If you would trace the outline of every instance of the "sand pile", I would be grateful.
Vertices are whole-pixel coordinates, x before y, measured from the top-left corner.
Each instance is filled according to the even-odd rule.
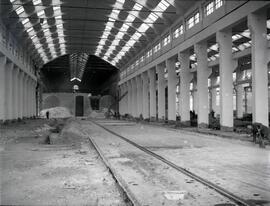
[[[49,111],[49,118],[67,118],[72,116],[69,110],[65,107],[55,107],[51,108],[45,109],[40,112],[40,117],[45,118],[46,118],[46,112]]]

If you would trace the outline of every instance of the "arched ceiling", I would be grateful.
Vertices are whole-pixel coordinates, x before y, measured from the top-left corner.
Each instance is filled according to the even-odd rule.
[[[67,54],[79,53],[83,52],[88,54],[95,55],[115,66],[119,68],[155,38],[176,19],[177,16],[181,16],[186,10],[196,3],[196,1],[184,0],[1,0],[1,16],[8,28],[29,51],[39,67],[40,67],[58,57]]]

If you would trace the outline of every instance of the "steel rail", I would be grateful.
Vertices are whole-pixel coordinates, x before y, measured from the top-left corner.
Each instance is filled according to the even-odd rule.
[[[161,156],[155,153],[136,143],[115,132],[100,124],[92,120],[89,120],[92,122],[103,129],[112,134],[129,143],[139,149],[161,161],[180,172],[188,176],[201,183],[214,190],[236,203],[237,205],[244,206],[254,206],[254,204],[248,202],[244,199],[238,196],[219,186],[195,174],[182,167],[177,165]]]

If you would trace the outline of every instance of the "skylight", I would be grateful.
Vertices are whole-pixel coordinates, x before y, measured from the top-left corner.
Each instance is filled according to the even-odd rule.
[[[34,6],[41,4],[41,0],[33,0],[33,5],[36,5]]]
[[[15,10],[17,14],[18,15],[22,14],[24,11],[24,10],[23,6],[18,7],[16,10]]]

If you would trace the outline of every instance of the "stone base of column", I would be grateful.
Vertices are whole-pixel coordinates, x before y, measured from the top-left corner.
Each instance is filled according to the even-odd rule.
[[[221,126],[220,125],[220,130],[226,132],[233,132],[233,127]]]
[[[199,125],[198,123],[198,128],[208,128],[210,126],[208,124],[204,123],[200,123]]]

